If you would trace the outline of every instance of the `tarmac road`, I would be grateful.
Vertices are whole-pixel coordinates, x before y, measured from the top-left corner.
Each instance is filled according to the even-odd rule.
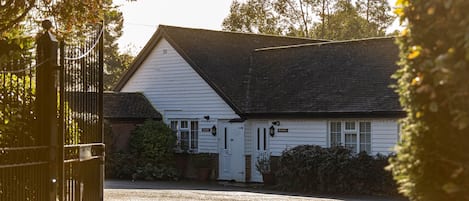
[[[351,197],[329,196],[319,196],[303,195],[273,191],[261,189],[259,185],[251,185],[231,183],[205,183],[181,181],[175,182],[152,182],[138,181],[134,182],[130,181],[112,180],[105,181],[104,201],[185,201],[189,200],[226,201],[252,201],[271,200],[294,201],[304,200],[309,201],[397,201],[401,199],[396,199],[376,197]]]

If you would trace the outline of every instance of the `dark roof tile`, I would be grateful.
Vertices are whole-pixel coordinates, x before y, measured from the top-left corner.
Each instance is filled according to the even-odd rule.
[[[256,51],[254,58],[251,88],[247,113],[253,114],[260,113],[321,113],[325,112],[336,113],[367,112],[397,112],[402,111],[398,101],[398,96],[389,86],[396,82],[390,76],[397,70],[398,50],[393,38],[376,38],[372,39],[329,43],[265,49]]]
[[[104,117],[110,119],[116,118],[121,119],[161,119],[161,114],[157,112],[151,104],[142,93],[135,93],[113,92],[106,92],[103,94],[104,112]]]

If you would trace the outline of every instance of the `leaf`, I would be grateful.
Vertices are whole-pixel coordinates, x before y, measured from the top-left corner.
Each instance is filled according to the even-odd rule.
[[[461,190],[459,186],[451,182],[444,184],[442,188],[446,193],[451,194],[459,192]]]
[[[411,60],[417,58],[419,56],[420,56],[422,48],[419,46],[413,46],[411,49],[411,53],[406,57]]]
[[[423,117],[423,112],[417,112],[416,114],[416,118],[420,118]]]
[[[427,14],[429,15],[433,15],[434,14],[436,9],[434,8],[436,7],[431,7],[427,9]]]

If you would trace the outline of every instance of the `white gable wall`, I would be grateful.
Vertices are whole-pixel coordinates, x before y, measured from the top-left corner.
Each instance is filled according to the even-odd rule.
[[[164,119],[175,118],[201,118],[206,115],[210,115],[212,119],[226,119],[239,118],[231,108],[200,76],[176,51],[165,39],[161,39],[160,41],[139,68],[120,91],[125,92],[143,92],[157,110],[164,115]]]
[[[130,78],[120,92],[142,92],[156,109],[163,115],[164,121],[168,123],[168,119],[195,119],[199,120],[199,152],[217,152],[217,138],[206,132],[200,132],[202,128],[210,128],[217,123],[217,119],[231,119],[239,117],[233,110],[177,52],[163,37],[159,42],[131,78]],[[205,115],[210,115],[210,122],[203,119]]]

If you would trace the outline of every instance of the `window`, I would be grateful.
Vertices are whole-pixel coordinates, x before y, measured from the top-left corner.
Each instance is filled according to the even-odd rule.
[[[330,137],[331,135],[331,147],[340,146],[341,144],[341,122],[331,122]]]
[[[371,123],[369,122],[360,122],[359,126],[360,132],[360,152],[362,151],[366,151],[367,153],[371,153]]]
[[[193,151],[197,151],[198,147],[198,129],[199,131],[198,121],[180,120],[171,120],[170,123],[170,128],[174,131],[176,132],[178,140],[178,149],[185,150]]]
[[[355,131],[355,122],[345,122],[345,130],[350,131]]]
[[[353,121],[334,121],[330,123],[330,128],[329,132],[330,136],[330,146],[333,147],[342,145],[347,148],[351,149],[352,151],[357,153],[363,151],[368,152],[366,153],[371,153],[371,122]]]
[[[190,136],[191,149],[197,149],[198,147],[198,121],[191,121],[191,125]]]

